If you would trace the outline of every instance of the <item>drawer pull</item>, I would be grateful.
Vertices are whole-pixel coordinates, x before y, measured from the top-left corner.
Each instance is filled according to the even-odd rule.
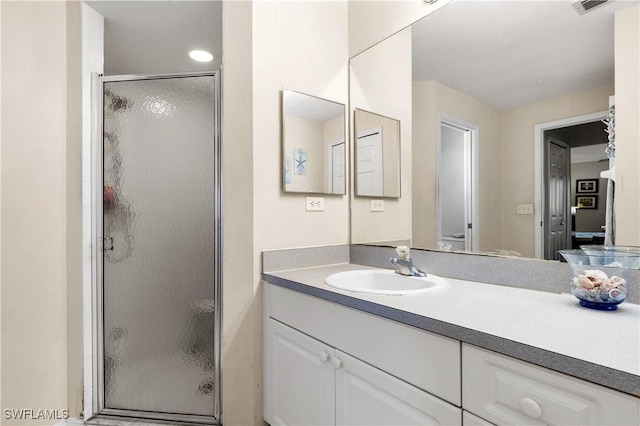
[[[542,409],[539,403],[533,399],[529,398],[523,398],[520,402],[520,406],[524,413],[529,417],[533,419],[539,419],[542,415]]]
[[[333,365],[336,368],[334,369],[339,369],[341,368],[343,363],[341,359],[337,358],[334,357],[332,361]]]
[[[329,354],[325,351],[321,351],[319,356],[322,363],[329,361]]]

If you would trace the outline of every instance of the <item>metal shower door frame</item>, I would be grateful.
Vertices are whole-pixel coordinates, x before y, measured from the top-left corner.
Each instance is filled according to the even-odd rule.
[[[188,424],[222,424],[222,376],[221,372],[222,294],[222,216],[221,127],[221,70],[191,73],[107,76],[95,75],[93,79],[92,144],[92,211],[92,318],[93,412],[97,418],[103,417],[135,420],[139,419],[167,421]],[[214,202],[214,277],[214,381],[213,416],[191,415],[105,408],[104,375],[104,310],[103,306],[104,276],[104,262],[103,258],[104,244],[103,213],[104,143],[103,127],[104,115],[104,83],[197,77],[204,76],[214,77]]]

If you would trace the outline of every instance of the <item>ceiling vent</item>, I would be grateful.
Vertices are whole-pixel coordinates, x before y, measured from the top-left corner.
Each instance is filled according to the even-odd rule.
[[[609,0],[579,0],[572,3],[574,7],[580,14],[584,14],[592,9],[601,5],[607,2]]]

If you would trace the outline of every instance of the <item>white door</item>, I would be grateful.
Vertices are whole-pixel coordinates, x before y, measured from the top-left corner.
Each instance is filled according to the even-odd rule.
[[[335,404],[334,400],[335,374],[331,361],[334,349],[277,321],[269,319],[270,346],[269,363],[265,368],[270,368],[269,381],[265,386],[272,409],[266,420],[273,425],[328,425],[335,423]]]
[[[336,424],[342,425],[461,425],[461,410],[389,374],[337,350],[333,364],[336,369]]]
[[[331,154],[330,152],[331,164],[331,183],[329,187],[332,194],[344,194],[346,191],[346,182],[345,175],[346,177],[345,156],[345,145],[344,141],[334,143],[330,145]]]
[[[569,208],[570,152],[567,144],[552,137],[546,137],[547,159],[546,171],[547,189],[547,208],[546,229],[545,259],[554,260],[562,259],[557,250],[568,248],[570,239]]]
[[[357,154],[356,158],[357,162],[356,167],[357,174],[356,179],[356,195],[361,196],[383,196],[383,163],[382,140],[382,128],[375,128],[358,134],[357,139]]]
[[[472,156],[473,132],[470,127],[465,127],[460,124],[440,121],[439,155],[438,174],[438,207],[439,239],[444,242],[450,244],[453,250],[477,250],[477,242],[473,242],[477,233],[474,222],[473,165]]]

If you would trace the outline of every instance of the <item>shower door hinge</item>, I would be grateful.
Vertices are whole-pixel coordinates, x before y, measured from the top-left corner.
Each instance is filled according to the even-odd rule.
[[[114,249],[113,241],[113,237],[106,237],[104,238],[103,249],[105,251],[113,251]]]

